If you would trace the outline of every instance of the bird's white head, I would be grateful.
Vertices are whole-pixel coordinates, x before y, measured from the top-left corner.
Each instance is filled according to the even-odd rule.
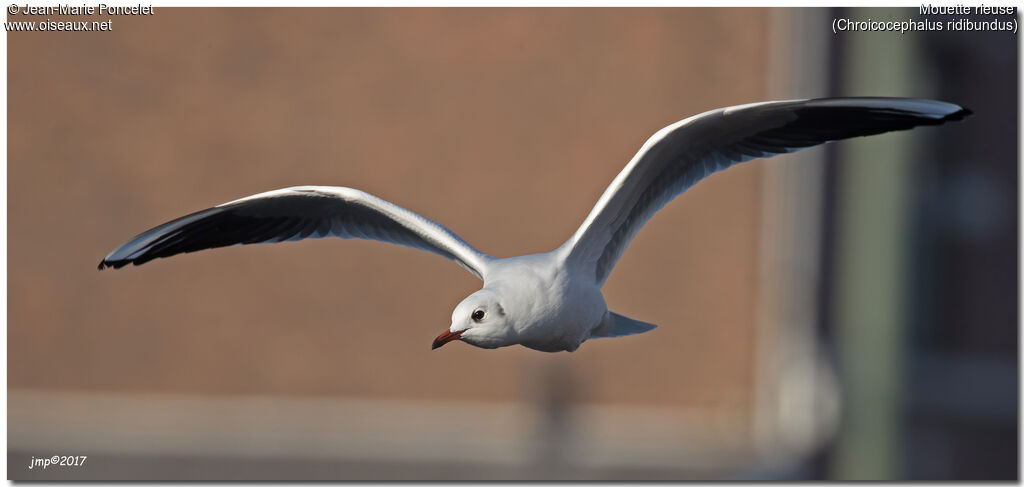
[[[485,288],[470,295],[457,305],[452,315],[452,323],[448,331],[441,334],[433,341],[432,350],[452,341],[460,340],[481,348],[494,348],[516,344],[516,334],[507,311],[503,305],[499,295],[493,291]]]

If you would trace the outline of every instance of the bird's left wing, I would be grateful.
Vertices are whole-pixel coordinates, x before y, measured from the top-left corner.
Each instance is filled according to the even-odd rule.
[[[824,99],[765,102],[719,109],[700,114],[665,127],[653,135],[608,187],[579,229],[562,247],[569,262],[592,273],[597,283],[602,284],[629,243],[646,221],[658,210],[688,188],[712,173],[751,159],[771,156],[846,138],[869,135],[962,119],[971,112],[962,107],[941,101],[897,98],[834,98]]]
[[[110,253],[99,265],[100,270],[106,267],[120,268],[130,263],[140,265],[154,259],[200,250],[240,244],[269,243],[324,237],[359,238],[399,244],[432,252],[453,260],[481,280],[492,257],[477,250],[442,225],[408,210],[364,192],[345,187],[303,186],[269,191],[226,203],[179,218],[144,232]]]

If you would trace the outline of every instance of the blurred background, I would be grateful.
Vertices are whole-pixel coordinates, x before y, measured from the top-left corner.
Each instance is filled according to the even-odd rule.
[[[10,479],[479,479],[669,480],[700,479],[1016,479],[1018,475],[1018,40],[1007,32],[832,33],[832,19],[921,19],[915,9],[203,9],[157,8],[153,16],[115,18],[108,33],[13,33],[8,35],[8,474]],[[135,234],[175,217],[253,193],[304,183],[357,187],[437,220],[483,251],[499,257],[553,250],[579,225],[608,183],[653,131],[708,109],[769,99],[864,95],[936,98],[968,106],[975,114],[964,122],[844,142],[738,166],[696,185],[653,218],[625,253],[604,289],[611,310],[661,326],[647,335],[587,342],[575,353],[545,354],[518,347],[486,351],[459,344],[430,352],[431,339],[449,326],[452,307],[480,285],[469,273],[432,254],[373,242],[330,240],[217,249],[116,271],[95,271],[100,258]],[[89,455],[84,468],[27,469],[30,457]]]

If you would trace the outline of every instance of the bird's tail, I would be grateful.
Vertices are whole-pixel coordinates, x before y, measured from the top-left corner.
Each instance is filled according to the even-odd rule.
[[[632,319],[609,311],[600,325],[592,331],[591,338],[616,337],[642,333],[656,328],[656,325]]]

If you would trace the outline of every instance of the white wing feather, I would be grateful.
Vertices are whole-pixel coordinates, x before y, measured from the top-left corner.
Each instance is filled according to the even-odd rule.
[[[748,104],[709,111],[667,126],[654,134],[611,183],[578,230],[560,249],[571,263],[592,271],[597,284],[603,284],[614,265],[643,224],[668,202],[707,176],[741,162],[761,157],[769,157],[836,140],[908,129],[921,125],[937,125],[949,120],[959,120],[971,112],[956,105],[940,101],[892,98],[837,98],[831,99],[781,101]]]

